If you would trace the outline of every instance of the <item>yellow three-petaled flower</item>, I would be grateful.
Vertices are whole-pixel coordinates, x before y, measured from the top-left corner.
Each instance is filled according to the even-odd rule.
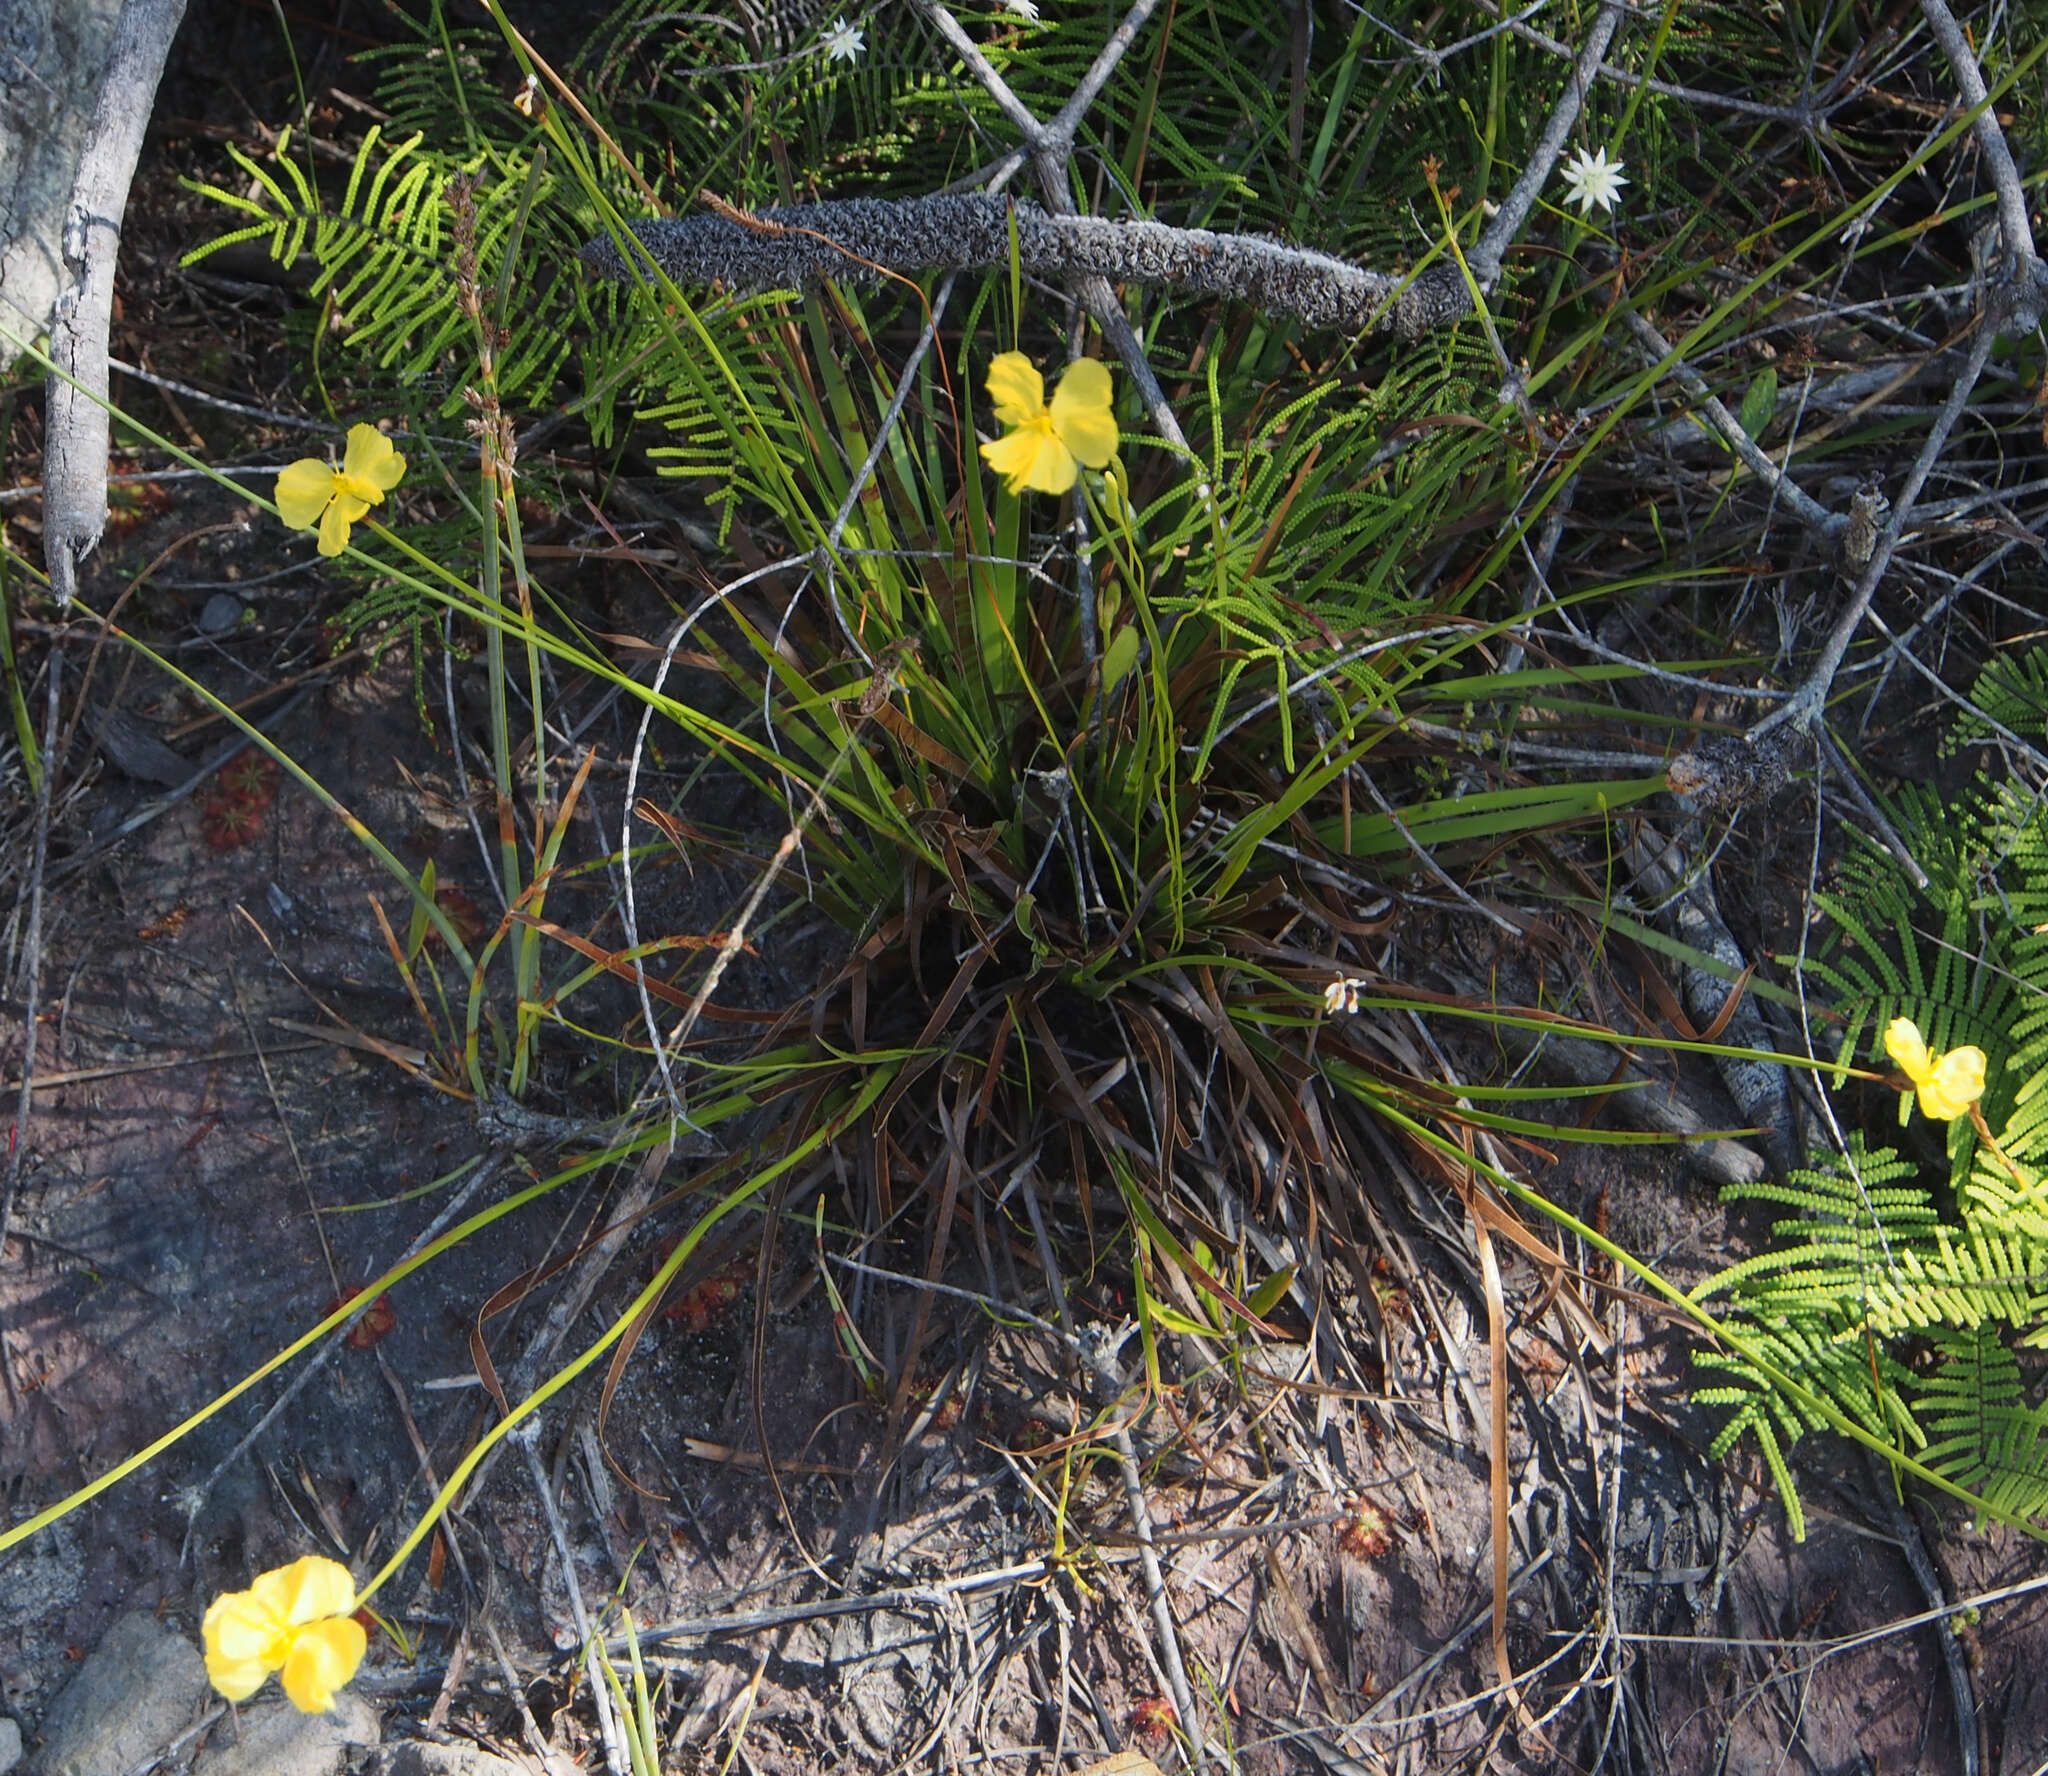
[[[303,1712],[322,1712],[332,1708],[335,1692],[350,1681],[364,1656],[368,1636],[353,1614],[356,1605],[354,1583],[347,1568],[332,1560],[311,1556],[259,1576],[248,1590],[221,1595],[208,1607],[203,1624],[206,1670],[215,1689],[232,1702],[251,1696],[275,1671],[287,1696]]]
[[[1916,1088],[1920,1107],[1930,1118],[1949,1122],[1966,1113],[1982,1097],[1986,1080],[1986,1057],[1982,1049],[1972,1046],[1959,1047],[1937,1056],[1930,1053],[1922,1033],[1910,1019],[1900,1017],[1888,1024],[1884,1037],[1886,1051]]]
[[[336,557],[347,545],[350,527],[402,479],[406,461],[386,437],[371,426],[359,423],[350,428],[343,465],[339,468],[314,458],[296,460],[279,473],[274,494],[283,521],[294,529],[318,529],[318,553]]]
[[[1118,433],[1112,407],[1110,372],[1098,361],[1082,357],[1067,368],[1048,406],[1040,373],[1021,352],[1005,352],[992,359],[986,385],[997,417],[1007,429],[1003,437],[980,445],[980,454],[1003,479],[1012,495],[1030,489],[1053,494],[1065,493],[1075,484],[1079,466],[1104,469],[1116,453]]]

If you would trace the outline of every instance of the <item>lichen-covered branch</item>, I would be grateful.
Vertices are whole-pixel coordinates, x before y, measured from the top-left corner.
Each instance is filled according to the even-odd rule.
[[[1018,256],[1024,271],[1061,282],[1090,277],[1237,300],[1315,328],[1351,332],[1389,325],[1411,338],[1468,310],[1461,281],[1451,278],[1404,279],[1266,237],[1218,233],[1151,222],[1051,215],[1033,203],[1014,204]],[[1009,263],[1013,204],[985,194],[955,194],[898,200],[856,199],[769,209],[746,223],[711,213],[630,225],[649,261],[681,286],[721,284],[740,292],[813,286],[822,278],[871,282],[882,273],[988,269]],[[632,275],[619,244],[608,237],[589,243],[582,256],[599,273],[619,280]]]

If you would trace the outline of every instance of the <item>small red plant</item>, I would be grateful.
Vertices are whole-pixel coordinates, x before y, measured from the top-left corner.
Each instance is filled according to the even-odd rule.
[[[217,776],[223,795],[258,811],[267,807],[273,799],[278,775],[275,762],[263,754],[252,751],[243,754],[223,768]]]
[[[746,1259],[738,1259],[699,1283],[662,1312],[664,1320],[681,1325],[691,1332],[702,1332],[728,1315],[742,1293],[751,1267]]]
[[[1360,1560],[1370,1560],[1386,1552],[1392,1544],[1391,1521],[1382,1509],[1368,1500],[1361,1499],[1355,1502],[1352,1513],[1340,1536],[1340,1547],[1347,1553]]]
[[[454,929],[457,936],[465,947],[473,946],[490,930],[490,925],[474,901],[459,887],[443,885],[436,888],[435,901]]]
[[[233,796],[221,796],[208,801],[202,813],[201,830],[208,843],[216,849],[235,848],[248,843],[257,836],[261,825],[261,809]]]
[[[379,1295],[370,1307],[345,1335],[344,1341],[351,1349],[369,1350],[393,1331],[398,1323],[396,1312],[387,1293]],[[352,1288],[330,1302],[322,1315],[331,1314],[355,1300],[362,1292],[360,1288]]]
[[[1133,1736],[1158,1744],[1170,1739],[1178,1723],[1177,1712],[1171,1700],[1163,1696],[1148,1696],[1138,1700],[1132,1709],[1128,1728]]]

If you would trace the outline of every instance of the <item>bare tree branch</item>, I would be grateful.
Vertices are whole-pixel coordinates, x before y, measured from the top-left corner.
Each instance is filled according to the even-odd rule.
[[[1770,488],[1807,528],[1832,541],[1848,527],[1848,517],[1828,510],[1799,487],[1789,473],[1771,460],[1701,377],[1675,350],[1647,318],[1632,310],[1623,310],[1621,318],[1654,364],[1668,362],[1677,378],[1743,464]]]
[[[897,200],[855,199],[768,209],[747,224],[713,213],[630,225],[653,264],[681,286],[719,283],[741,292],[812,286],[827,276],[845,282],[876,282],[879,272],[960,271],[1008,264],[1012,203],[990,194],[958,194]],[[1417,290],[1402,291],[1403,279],[1265,237],[1218,233],[1151,222],[1053,215],[1029,201],[1014,204],[1018,260],[1034,276],[1073,282],[1092,277],[1112,283],[1134,282],[1242,301],[1313,327],[1349,332],[1391,323],[1407,338],[1446,318]],[[582,258],[602,275],[620,279],[632,274],[616,241],[604,236],[585,247]]]
[[[1975,113],[1971,127],[1996,195],[1998,224],[2004,258],[2003,311],[1997,318],[1996,331],[2026,334],[2039,325],[2044,304],[2048,302],[2048,272],[2037,252],[2028,214],[2028,204],[2018,169],[1993,109],[1982,71],[1958,23],[1944,0],[1920,0],[1920,10],[1949,62],[1964,104]]]
[[[1466,260],[1482,291],[1489,291],[1498,279],[1507,248],[1519,237],[1530,210],[1549,178],[1582,109],[1587,92],[1625,13],[1620,0],[1604,0],[1574,67],[1521,174]]]
[[[1824,707],[1835,676],[1887,570],[1912,513],[1915,500],[1939,458],[1970,397],[1998,334],[1987,312],[1977,330],[1970,357],[1935,422],[1850,599],[1809,676],[1783,705],[1749,730],[1752,742],[1787,721],[1805,729]]]
[[[1052,128],[1040,126],[946,6],[935,0],[916,0],[920,10],[1025,137],[1032,150],[1033,166],[1047,210],[1053,217],[1072,218],[1077,214],[1067,186],[1067,165],[1083,98],[1098,93],[1158,0],[1135,0]],[[1194,456],[1144,350],[1106,277],[1082,270],[1072,280],[1072,286],[1131,375],[1157,433],[1182,455]]]

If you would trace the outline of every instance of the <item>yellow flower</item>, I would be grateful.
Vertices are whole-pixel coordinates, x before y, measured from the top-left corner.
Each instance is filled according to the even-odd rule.
[[[1932,1056],[1920,1031],[1909,1018],[1894,1018],[1885,1031],[1885,1051],[1916,1087],[1920,1108],[1930,1118],[1949,1122],[1966,1113],[1983,1095],[1986,1079],[1986,1056],[1981,1049],[1970,1045]]]
[[[366,1632],[354,1618],[355,1590],[349,1570],[333,1560],[310,1556],[259,1576],[247,1591],[223,1594],[208,1607],[203,1624],[206,1669],[214,1687],[231,1702],[251,1696],[273,1671],[280,1672],[285,1695],[304,1712],[324,1712],[333,1706],[334,1693],[352,1678],[368,1646]]]
[[[405,459],[376,428],[360,423],[350,428],[343,467],[336,469],[326,462],[311,458],[295,461],[278,474],[275,495],[281,517],[290,528],[319,530],[318,553],[328,557],[337,556],[347,545],[350,526],[398,484],[405,470]]]
[[[1119,437],[1112,410],[1110,373],[1099,361],[1083,358],[1068,366],[1049,406],[1045,402],[1041,375],[1024,354],[1006,351],[993,359],[986,384],[997,417],[1008,428],[1002,438],[980,445],[980,453],[1013,494],[1031,489],[1057,495],[1074,486],[1078,465],[1101,470],[1114,457]]]

